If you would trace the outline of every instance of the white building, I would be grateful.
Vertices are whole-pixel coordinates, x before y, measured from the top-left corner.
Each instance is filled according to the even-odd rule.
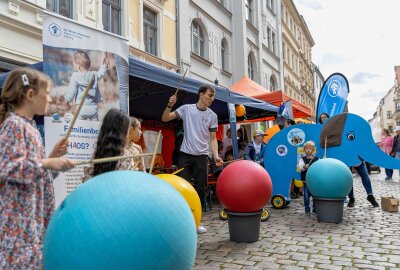
[[[229,87],[246,75],[269,90],[279,89],[282,85],[281,74],[281,43],[279,26],[280,22],[279,9],[280,5],[278,0],[248,0],[244,1],[222,0],[180,0],[179,5],[179,33],[180,37],[179,52],[184,69],[189,67],[191,77],[212,83],[217,79],[220,85]]]
[[[313,66],[313,85],[315,96],[315,106],[317,106],[317,104],[321,89],[325,80],[324,77],[318,67],[314,63]],[[314,109],[316,109],[315,107]]]
[[[374,117],[368,120],[368,121],[371,128],[372,132],[373,139],[375,143],[380,143],[381,139],[381,135],[382,131],[380,125],[380,119],[377,114],[377,112],[375,112],[373,116]]]
[[[379,120],[380,130],[387,129],[389,130],[391,134],[394,134],[394,129],[396,125],[396,117],[398,117],[400,110],[395,107],[395,101],[394,103],[395,93],[395,87],[393,86],[381,100],[376,111],[378,120]],[[380,141],[381,137],[381,132],[379,132],[377,140]]]

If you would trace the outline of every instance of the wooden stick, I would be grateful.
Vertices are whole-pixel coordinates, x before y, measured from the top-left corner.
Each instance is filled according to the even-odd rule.
[[[155,158],[157,153],[160,140],[161,136],[161,130],[160,130],[158,135],[156,143],[155,148],[152,159],[149,171],[150,175],[152,173],[154,166]]]
[[[325,137],[325,141],[324,152],[324,157],[322,158],[326,158],[326,154],[327,144],[327,137]]]
[[[223,162],[223,164],[227,164],[238,161],[243,160],[243,158],[242,158],[240,159],[239,159],[228,161]],[[209,165],[216,165],[216,164],[214,161],[213,163],[209,163]]]
[[[77,119],[84,102],[88,94],[89,89],[91,88],[93,84],[95,79],[95,75],[93,75],[93,76],[86,88],[84,92],[77,110],[75,113],[75,114],[68,129],[66,134],[65,138],[67,141],[69,137],[73,127]]]
[[[175,95],[174,93],[175,97],[177,95],[183,81],[185,77],[186,73],[188,69],[187,67],[181,79],[177,89],[176,90]]]
[[[126,156],[120,156],[103,158],[87,160],[80,161],[76,161],[74,162],[76,166],[78,165],[91,164],[95,164],[109,162],[118,161],[124,159],[130,158],[141,157],[150,156],[154,154],[152,153],[143,153],[145,154],[141,154]]]
[[[179,173],[185,169],[183,168],[182,168],[170,174],[175,175]]]

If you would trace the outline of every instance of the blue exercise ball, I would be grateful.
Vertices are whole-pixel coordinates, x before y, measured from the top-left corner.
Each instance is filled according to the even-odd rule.
[[[353,182],[352,174],[349,168],[346,164],[339,160],[331,158],[325,158],[319,160],[311,165],[307,172],[306,177],[306,181],[307,187],[311,194],[316,197],[325,198],[343,198],[347,196],[351,190]]]
[[[58,208],[50,222],[45,237],[43,255],[44,269],[49,270],[69,270],[90,269],[101,270],[119,269],[192,269],[196,255],[197,243],[196,227],[191,210],[183,197],[174,187],[152,175],[143,172],[125,171],[115,171],[96,176],[80,186],[67,197]]]

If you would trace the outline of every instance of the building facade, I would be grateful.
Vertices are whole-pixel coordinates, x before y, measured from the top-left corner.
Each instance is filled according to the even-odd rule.
[[[393,135],[397,120],[400,124],[400,107],[396,108],[396,104],[397,100],[395,92],[395,87],[393,86],[381,100],[376,111],[379,124],[379,129],[377,139],[378,142],[381,138],[381,131],[385,128],[389,130]],[[397,106],[400,106],[400,96],[398,99],[399,101]]]
[[[232,11],[232,1],[200,0],[179,0],[179,34],[180,40],[178,47],[181,63],[184,70],[188,69],[187,76],[212,84],[216,82],[223,86],[228,87],[232,85],[233,79],[232,73],[234,68],[233,58],[233,44]]]
[[[287,95],[294,99],[299,101],[309,107],[314,111],[315,105],[315,96],[313,82],[313,66],[311,60],[311,50],[315,43],[304,19],[297,10],[292,0],[282,0],[281,8],[282,24],[282,45],[284,65],[284,90]]]
[[[0,28],[2,33],[9,38],[2,38],[0,42],[0,71],[4,72],[22,66],[42,61],[42,30],[43,12],[46,10],[77,21],[87,26],[111,32],[121,36],[129,40],[130,54],[156,65],[175,71],[179,68],[177,57],[177,13],[175,0],[113,0],[91,1],[65,0],[38,0],[24,1],[20,0],[14,1],[0,1]]]
[[[369,124],[371,128],[372,134],[373,139],[375,143],[380,143],[382,135],[381,137],[381,135],[382,131],[380,123],[380,119],[378,116],[377,112],[375,112],[372,118],[368,120]]]
[[[270,91],[280,89],[282,85],[281,76],[281,45],[281,41],[279,31],[280,21],[278,0],[249,0],[243,1],[221,0],[179,0],[179,14],[180,18],[179,27],[180,44],[178,45],[183,67],[189,68],[191,77],[212,83],[217,81],[221,86],[229,87],[240,80],[243,76],[247,76]]]
[[[162,67],[174,72],[179,71],[179,66],[177,46],[178,33],[177,28],[178,19],[177,6],[178,1],[172,0],[129,0],[129,36],[130,54],[157,66]]]
[[[42,40],[42,30],[43,14],[45,10],[56,13],[60,15],[74,20],[91,27],[111,32],[129,39],[129,2],[108,0],[96,1],[62,0],[32,0],[28,1],[18,0],[4,0],[0,2],[0,31],[2,34],[0,41],[0,72],[5,72],[13,69],[17,67],[35,63],[41,61],[43,57]]]
[[[319,71],[319,67],[314,64],[313,65],[313,87],[315,103],[315,111],[316,109],[316,108],[321,89],[325,80],[325,79],[320,70]]]

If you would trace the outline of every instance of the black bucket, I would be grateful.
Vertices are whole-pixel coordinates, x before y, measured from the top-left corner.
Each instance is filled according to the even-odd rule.
[[[314,200],[316,205],[317,217],[318,222],[332,223],[336,223],[337,224],[342,222],[343,216],[343,207],[345,198],[337,199],[327,198],[323,198],[315,197]]]
[[[263,209],[257,212],[245,213],[233,212],[226,210],[225,211],[228,216],[228,222],[230,238],[231,241],[242,243],[250,243],[255,242],[259,240],[260,230],[260,224],[261,216]]]

